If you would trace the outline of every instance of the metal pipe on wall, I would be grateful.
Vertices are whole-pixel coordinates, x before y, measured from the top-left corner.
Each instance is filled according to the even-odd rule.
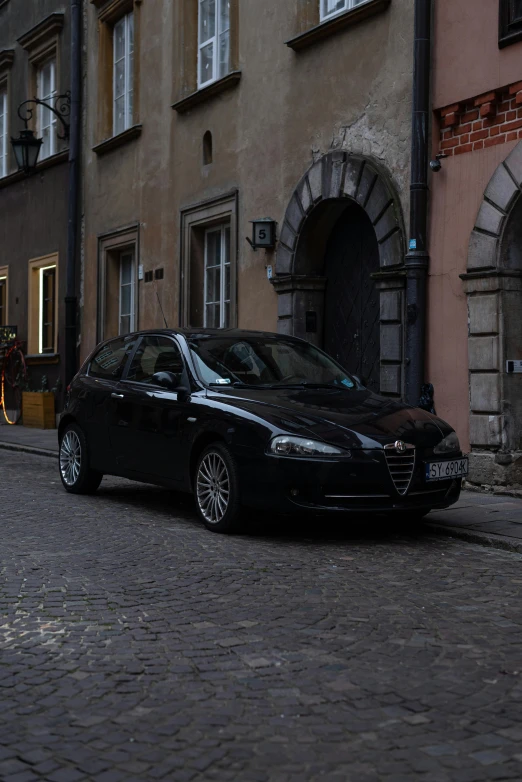
[[[69,153],[69,185],[68,228],[66,270],[65,319],[65,359],[64,374],[65,386],[72,380],[77,368],[77,347],[76,343],[77,329],[76,264],[78,253],[78,240],[80,181],[80,150],[81,114],[81,0],[71,0],[70,8],[71,16],[70,24],[71,36],[71,57],[70,61],[71,99]]]
[[[406,358],[406,402],[418,406],[424,381],[426,343],[426,292],[429,258],[427,247],[429,140],[430,118],[430,84],[432,0],[415,0],[412,124],[409,249],[405,261],[407,281],[406,301],[407,309]]]

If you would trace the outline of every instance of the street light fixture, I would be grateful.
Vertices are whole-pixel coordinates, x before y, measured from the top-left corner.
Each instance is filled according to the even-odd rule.
[[[64,119],[70,115],[71,101],[70,92],[54,97],[54,106],[37,98],[30,99],[22,102],[18,108],[18,116],[25,124],[25,129],[21,130],[18,138],[11,138],[11,142],[18,168],[27,175],[34,173],[37,163],[40,150],[44,140],[36,137],[33,130],[28,127],[29,123],[33,117],[34,110],[33,106],[42,106],[48,109],[60,120],[63,129],[61,133],[57,133],[58,138],[62,140],[69,140],[70,124]]]

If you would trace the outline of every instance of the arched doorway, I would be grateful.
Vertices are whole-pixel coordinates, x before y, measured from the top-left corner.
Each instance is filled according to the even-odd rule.
[[[504,162],[498,166],[486,189],[469,244],[467,274],[461,275],[468,298],[468,342],[470,401],[470,480],[478,484],[505,485],[520,487],[522,483],[522,374],[511,372],[510,361],[522,361],[522,142],[518,143]]]
[[[364,377],[373,390],[396,398],[403,394],[404,328],[404,238],[401,206],[388,177],[378,164],[365,158],[337,151],[325,155],[307,171],[292,195],[280,233],[273,284],[278,294],[278,331],[304,338],[333,354],[349,370]]]
[[[326,280],[324,326],[324,349],[350,371],[361,378],[370,389],[378,393],[380,389],[380,319],[379,296],[373,276],[379,271],[379,253],[375,231],[367,215],[359,205],[354,203],[347,206],[333,228],[326,248],[324,270]]]

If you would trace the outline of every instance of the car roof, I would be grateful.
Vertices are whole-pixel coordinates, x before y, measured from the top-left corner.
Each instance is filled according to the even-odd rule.
[[[171,329],[155,329],[141,330],[127,335],[127,339],[134,336],[141,336],[149,334],[181,335],[186,338],[203,336],[224,337],[228,337],[238,339],[245,339],[250,337],[280,338],[297,340],[298,338],[272,332],[251,330],[232,328],[225,329],[203,328],[188,328],[180,327]]]

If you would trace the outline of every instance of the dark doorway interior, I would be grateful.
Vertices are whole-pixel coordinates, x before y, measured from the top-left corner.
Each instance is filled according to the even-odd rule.
[[[370,220],[362,208],[353,203],[343,213],[333,228],[326,250],[324,272],[326,279],[324,349],[349,371],[358,376],[373,392],[380,393],[380,347],[379,294],[370,275],[379,270],[379,249],[374,229]]]

